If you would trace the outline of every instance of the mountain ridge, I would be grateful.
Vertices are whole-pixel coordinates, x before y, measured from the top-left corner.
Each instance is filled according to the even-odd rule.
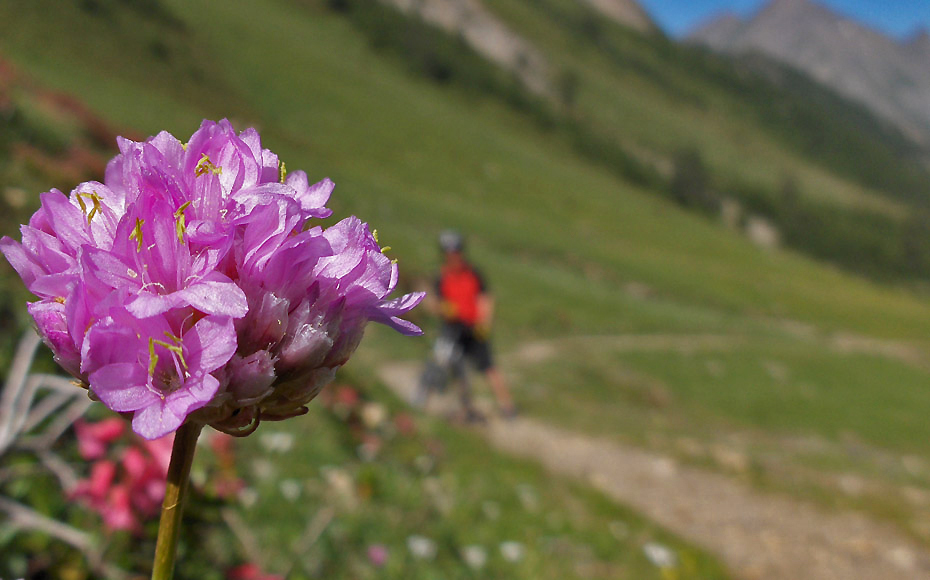
[[[723,14],[702,24],[686,37],[686,42],[707,46],[717,52],[734,55],[758,52],[804,71],[816,80],[861,103],[897,125],[909,137],[924,145],[930,144],[930,38],[925,31],[919,31],[911,38],[899,41],[812,0],[771,0],[752,16],[741,18],[731,13]]]

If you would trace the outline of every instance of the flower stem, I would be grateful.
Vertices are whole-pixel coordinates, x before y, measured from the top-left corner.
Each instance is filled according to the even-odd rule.
[[[187,422],[180,427],[175,434],[167,477],[165,495],[162,508],[158,532],[152,576],[152,580],[172,580],[178,541],[180,534],[184,503],[187,494],[190,472],[196,447],[196,443],[203,425],[191,422]]]

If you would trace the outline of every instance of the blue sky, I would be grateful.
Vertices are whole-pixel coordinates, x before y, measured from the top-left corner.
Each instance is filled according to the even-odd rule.
[[[814,0],[828,6],[837,12],[869,25],[890,35],[899,38],[907,36],[920,26],[930,27],[930,0]],[[640,3],[666,32],[677,37],[688,32],[696,25],[716,14],[725,10],[729,10],[743,16],[752,14],[769,0],[639,0]]]

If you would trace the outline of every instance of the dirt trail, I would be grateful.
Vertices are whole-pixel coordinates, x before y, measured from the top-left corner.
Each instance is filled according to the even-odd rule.
[[[713,334],[689,334],[683,335],[663,334],[641,335],[625,335],[603,336],[594,335],[588,336],[578,336],[555,340],[546,340],[527,342],[508,357],[524,363],[537,363],[557,355],[561,347],[568,345],[591,345],[616,352],[641,352],[670,351],[690,353],[706,350],[723,351],[732,350],[744,344],[746,340],[736,336]]]
[[[869,580],[891,578],[930,578],[930,552],[888,524],[873,521],[859,514],[828,512],[804,502],[755,490],[746,484],[714,472],[680,464],[669,457],[617,443],[568,432],[526,417],[509,421],[491,420],[482,432],[497,449],[519,456],[536,460],[553,472],[583,479],[613,499],[631,507],[676,534],[714,553],[728,566],[735,578],[777,580]],[[383,367],[379,375],[400,397],[410,401],[420,366],[414,363],[401,363]],[[717,337],[699,341],[708,348],[730,348],[730,343]],[[528,358],[544,355],[542,345],[535,345],[516,354]],[[686,347],[687,343],[663,340],[665,347]],[[438,407],[431,402],[430,411],[445,412],[443,399]]]

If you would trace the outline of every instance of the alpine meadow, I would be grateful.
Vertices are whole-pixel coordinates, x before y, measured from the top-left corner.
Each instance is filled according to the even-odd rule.
[[[411,406],[405,398],[431,348],[438,324],[423,306],[403,315],[427,335],[414,339],[372,324],[356,354],[303,418],[261,425],[255,436],[236,442],[236,472],[247,492],[192,514],[198,528],[182,539],[178,578],[233,578],[225,570],[247,560],[282,578],[790,578],[803,573],[803,558],[781,555],[761,537],[726,538],[744,551],[720,548],[726,531],[649,507],[653,491],[559,465],[542,444],[516,450],[518,435],[539,432],[588,443],[596,467],[600,448],[629,450],[673,471],[737,486],[761,506],[801,505],[826,519],[855,515],[882,531],[860,554],[852,539],[836,550],[866,573],[889,566],[907,578],[930,574],[930,183],[930,151],[866,108],[763,55],[725,56],[622,23],[581,0],[473,0],[425,2],[350,0],[32,0],[0,3],[0,233],[13,237],[39,205],[39,193],[102,178],[106,160],[118,153],[116,136],[191,135],[204,119],[227,119],[240,131],[252,126],[287,166],[336,183],[329,205],[337,216],[363,215],[400,271],[396,295],[432,290],[439,262],[438,234],[449,227],[461,231],[495,298],[494,349],[520,414],[470,426]],[[62,542],[0,522],[0,576],[105,577]],[[0,261],[0,371],[10,373],[17,341],[31,324],[24,303],[32,300],[6,261]],[[59,520],[49,496],[57,480],[46,473],[27,486],[25,450],[0,456],[0,499],[9,498]],[[490,55],[467,27],[486,20],[522,53],[512,61]],[[108,535],[106,553],[131,553],[138,542]],[[469,18],[430,20],[428,6],[465,11]],[[211,474],[222,461],[205,450],[193,471]],[[139,577],[146,560],[124,555],[117,565]],[[54,372],[49,352],[41,351],[35,372]],[[490,409],[487,384],[475,380],[478,402]],[[79,527],[93,518],[68,512],[67,521]],[[384,417],[378,422],[364,413],[375,406]]]

